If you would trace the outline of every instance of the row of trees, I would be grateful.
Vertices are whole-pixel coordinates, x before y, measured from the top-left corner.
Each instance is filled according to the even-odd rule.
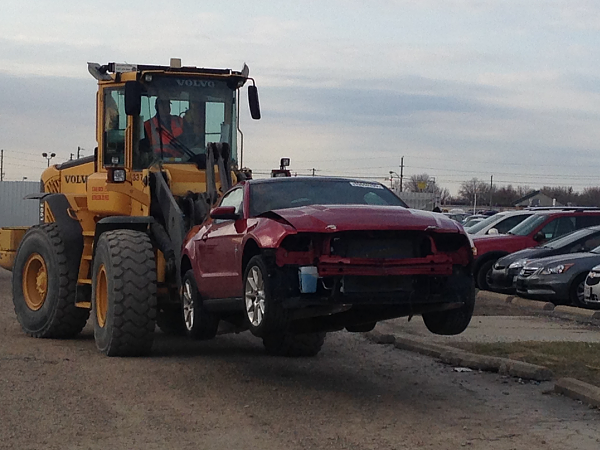
[[[451,196],[449,190],[438,185],[435,180],[426,173],[411,176],[403,184],[403,190],[409,192],[428,192],[435,193],[441,204],[473,205],[475,198],[478,205],[491,205],[495,207],[509,207],[519,199],[536,190],[528,186],[499,186],[474,178],[461,184],[457,197]],[[571,187],[551,187],[545,186],[538,190],[563,205],[594,206],[600,206],[600,187],[594,187],[584,188],[582,192],[577,192]]]

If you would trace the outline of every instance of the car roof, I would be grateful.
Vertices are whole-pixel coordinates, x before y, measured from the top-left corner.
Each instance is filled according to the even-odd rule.
[[[288,182],[299,181],[304,181],[308,180],[313,181],[343,181],[374,184],[385,186],[378,181],[372,180],[359,179],[343,177],[321,176],[316,177],[310,176],[297,176],[293,177],[279,177],[263,178],[247,180],[247,182],[251,184],[274,183]]]

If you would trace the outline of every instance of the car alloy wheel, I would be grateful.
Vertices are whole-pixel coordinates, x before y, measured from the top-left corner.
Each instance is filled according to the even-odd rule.
[[[193,287],[189,279],[184,282],[182,300],[183,298],[183,310],[185,327],[189,331],[193,330],[194,324],[194,311],[195,305],[193,293]]]
[[[265,309],[265,286],[262,272],[257,266],[253,266],[250,270],[246,281],[245,290],[245,303],[247,316],[251,324],[256,327],[260,326],[263,320]]]

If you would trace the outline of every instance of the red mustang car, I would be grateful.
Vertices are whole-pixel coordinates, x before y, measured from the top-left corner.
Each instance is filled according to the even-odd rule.
[[[192,229],[185,240],[182,257],[183,292],[182,296],[184,321],[187,333],[193,337],[207,339],[215,336],[220,321],[224,320],[247,329],[262,339],[266,350],[271,354],[292,356],[315,355],[321,349],[326,332],[346,329],[353,332],[370,331],[379,320],[421,314],[429,331],[440,334],[459,334],[469,325],[474,306],[474,285],[471,271],[473,259],[471,241],[460,225],[440,214],[408,209],[402,201],[382,184],[349,179],[316,177],[293,177],[250,180],[242,182],[226,193],[205,223]]]

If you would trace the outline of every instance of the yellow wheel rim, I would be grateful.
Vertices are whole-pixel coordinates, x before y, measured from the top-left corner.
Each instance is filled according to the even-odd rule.
[[[98,271],[96,283],[96,294],[95,298],[96,304],[96,316],[98,325],[103,328],[106,323],[107,312],[108,306],[108,292],[106,270],[104,265],[101,265]]]
[[[32,310],[36,311],[42,308],[46,298],[48,289],[48,276],[46,264],[42,256],[37,253],[32,253],[27,260],[24,268],[22,285],[24,297],[26,305]]]

